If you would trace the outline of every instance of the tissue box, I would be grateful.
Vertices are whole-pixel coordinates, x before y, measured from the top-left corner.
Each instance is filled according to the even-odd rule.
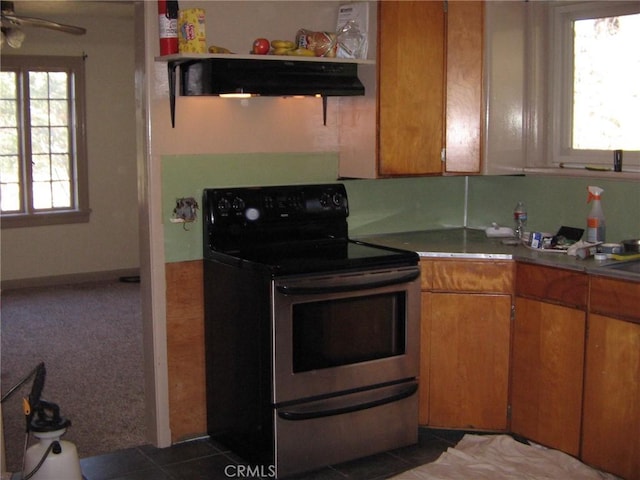
[[[191,8],[189,9],[179,10],[178,21],[178,37],[179,53],[207,53],[205,29],[205,10],[200,8]]]

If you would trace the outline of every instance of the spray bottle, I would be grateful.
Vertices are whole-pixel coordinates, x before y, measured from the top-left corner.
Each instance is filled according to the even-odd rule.
[[[602,188],[595,186],[588,186],[588,190],[589,194],[587,203],[592,203],[592,207],[587,219],[587,235],[586,240],[593,243],[605,241],[605,234],[606,230],[605,219],[601,204],[601,196],[604,190]]]

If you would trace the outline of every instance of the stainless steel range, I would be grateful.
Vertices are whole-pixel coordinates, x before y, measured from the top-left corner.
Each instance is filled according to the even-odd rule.
[[[263,475],[281,477],[407,445],[417,442],[420,294],[418,256],[414,253],[349,240],[347,231],[348,199],[343,184],[207,189],[203,193],[204,247],[205,322],[208,432],[253,465],[260,467]]]

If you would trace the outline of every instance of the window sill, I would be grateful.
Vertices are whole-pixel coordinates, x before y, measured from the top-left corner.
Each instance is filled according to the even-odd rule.
[[[611,180],[635,181],[640,180],[640,172],[618,172],[610,171],[590,170],[586,168],[581,169],[571,168],[549,167],[526,167],[523,172],[527,175],[548,175],[568,177],[593,178],[599,178]]]
[[[9,228],[20,228],[35,227],[53,225],[59,225],[81,223],[88,223],[90,219],[91,210],[85,210],[81,211],[64,211],[40,213],[27,215],[23,214],[5,214],[0,217],[0,225],[2,229]]]

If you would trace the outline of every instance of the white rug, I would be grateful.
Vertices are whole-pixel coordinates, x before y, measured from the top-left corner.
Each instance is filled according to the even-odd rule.
[[[397,475],[389,480],[570,480],[613,480],[619,478],[596,470],[562,452],[546,448],[535,444],[528,445],[518,442],[508,435],[478,435],[466,434],[454,448],[450,448],[435,461]]]

